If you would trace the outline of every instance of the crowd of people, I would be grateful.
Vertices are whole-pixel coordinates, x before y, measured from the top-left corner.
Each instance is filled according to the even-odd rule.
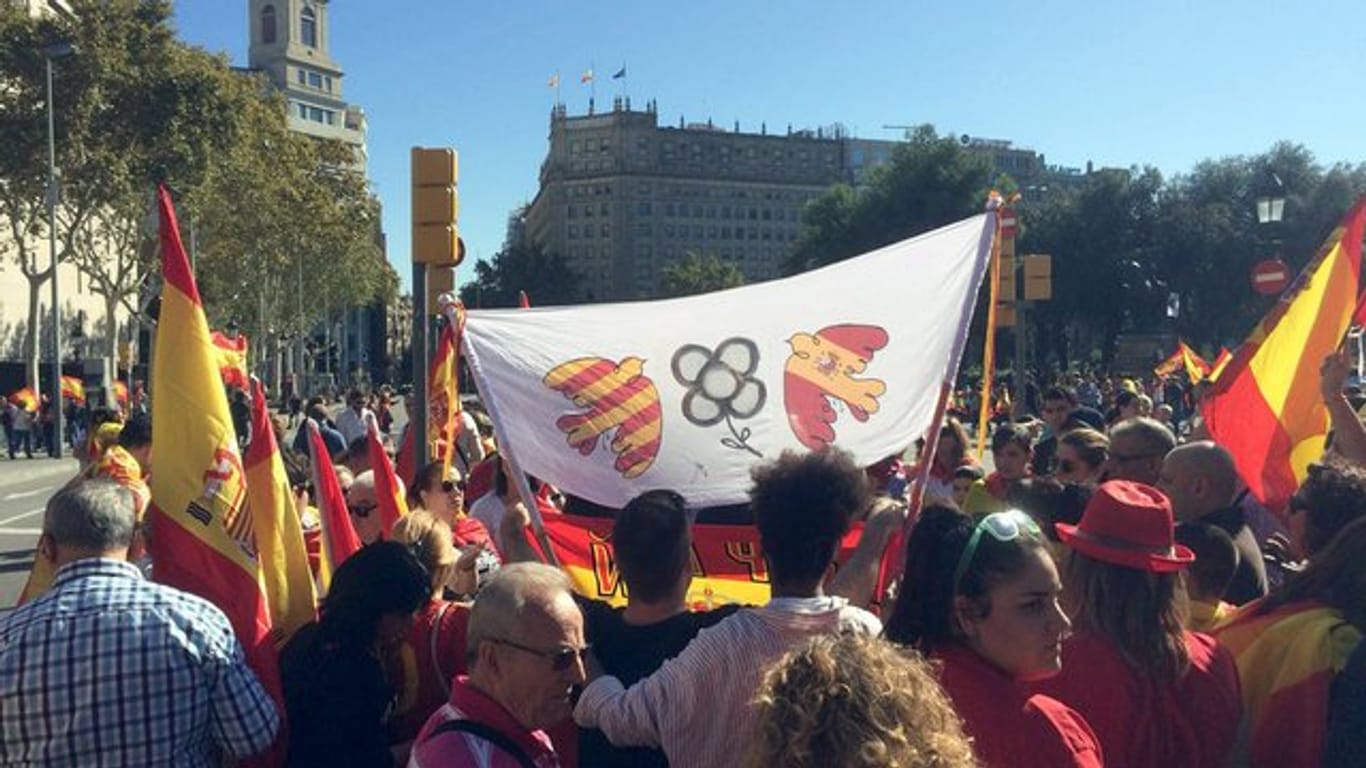
[[[0,620],[0,765],[206,765],[261,753],[285,730],[288,765],[453,767],[650,766],[1307,766],[1366,765],[1366,434],[1342,358],[1325,361],[1321,392],[1334,432],[1285,511],[1263,509],[1244,487],[1228,449],[1206,438],[1198,417],[1199,387],[1066,376],[1036,389],[1021,418],[1001,412],[989,435],[990,472],[959,417],[947,416],[934,445],[863,468],[839,449],[784,454],[755,468],[747,506],[701,511],[667,488],[643,493],[618,510],[603,509],[528,476],[533,496],[524,500],[483,415],[466,408],[452,458],[403,471],[409,513],[383,536],[367,439],[372,424],[387,436],[389,397],[352,392],[335,415],[322,400],[298,404],[300,414],[317,422],[363,547],[336,568],[316,619],[280,644],[281,711],[253,676],[221,610],[144,578],[137,536],[140,507],[127,474],[151,472],[145,416],[92,452],[129,458],[98,461],[48,503],[38,550],[55,574],[52,589]],[[763,547],[771,596],[763,605],[696,608],[685,601],[694,572],[691,525],[700,520],[753,525]],[[612,559],[628,595],[621,608],[581,595],[534,540],[533,518],[563,512],[612,517]],[[316,568],[318,520],[305,438],[286,440],[292,419],[281,415],[275,426]],[[885,551],[894,544],[901,577],[881,590]],[[855,526],[863,531],[853,555],[835,567],[840,543]]]

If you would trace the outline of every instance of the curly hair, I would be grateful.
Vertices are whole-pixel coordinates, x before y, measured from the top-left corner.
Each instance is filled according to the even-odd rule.
[[[1325,547],[1344,528],[1353,521],[1366,516],[1366,471],[1340,460],[1330,459],[1309,466],[1306,478],[1290,500],[1291,512],[1307,514],[1303,545],[1304,555],[1310,558]]]
[[[758,728],[746,764],[754,768],[779,765],[791,768],[930,767],[977,766],[961,721],[926,661],[914,652],[901,650],[886,641],[860,634],[847,633],[813,638],[785,655],[767,672],[757,694]]]
[[[754,469],[752,473],[751,504],[763,548],[776,581],[820,579],[833,560],[840,540],[848,530],[854,518],[868,507],[870,498],[864,474],[847,452],[833,448],[802,454],[786,450],[775,460]]]

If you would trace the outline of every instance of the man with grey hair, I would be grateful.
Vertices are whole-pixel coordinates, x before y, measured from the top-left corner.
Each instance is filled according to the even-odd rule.
[[[1171,500],[1175,520],[1178,525],[1207,524],[1220,528],[1233,540],[1238,556],[1234,575],[1222,598],[1233,605],[1242,605],[1265,595],[1269,589],[1262,552],[1241,508],[1235,504],[1239,480],[1234,460],[1227,450],[1211,441],[1197,441],[1173,449],[1164,460],[1158,486]]]
[[[1109,455],[1106,462],[1103,476],[1105,480],[1128,480],[1154,486],[1158,483],[1164,458],[1177,444],[1174,433],[1159,422],[1149,417],[1142,416],[1124,419],[1110,429]]]
[[[221,610],[196,596],[146,581],[126,559],[134,528],[133,502],[126,489],[113,482],[95,478],[62,489],[47,504],[37,555],[51,563],[56,575],[51,590],[0,620],[0,765],[152,765],[217,766],[225,755],[238,758],[259,754],[272,744],[280,722],[275,706],[247,665],[229,622]]]
[[[414,742],[409,768],[524,768],[528,766],[547,768],[561,764],[545,729],[565,721],[572,713],[574,688],[585,681],[583,620],[566,575],[558,569],[538,563],[519,563],[503,567],[481,590],[470,613],[466,641],[469,676],[459,676],[452,682],[450,699],[429,718]]]

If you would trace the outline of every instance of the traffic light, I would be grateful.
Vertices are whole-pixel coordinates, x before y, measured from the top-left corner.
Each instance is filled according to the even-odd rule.
[[[412,220],[413,226],[412,249],[413,262],[430,266],[453,267],[458,266],[464,255],[464,249],[458,232],[458,156],[453,148],[430,149],[414,147],[412,151]]]
[[[454,291],[455,281],[455,269],[448,267],[427,266],[427,310],[430,315],[441,315],[441,309],[439,300],[440,294]]]
[[[1024,301],[1051,301],[1051,255],[1027,255],[1022,257],[1023,267],[1024,293]]]

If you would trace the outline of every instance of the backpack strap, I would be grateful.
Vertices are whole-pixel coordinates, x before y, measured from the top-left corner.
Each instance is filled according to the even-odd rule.
[[[532,759],[514,741],[495,729],[482,723],[466,719],[453,719],[440,723],[425,737],[424,742],[444,733],[459,732],[468,733],[486,741],[513,757],[523,768],[536,768]]]

